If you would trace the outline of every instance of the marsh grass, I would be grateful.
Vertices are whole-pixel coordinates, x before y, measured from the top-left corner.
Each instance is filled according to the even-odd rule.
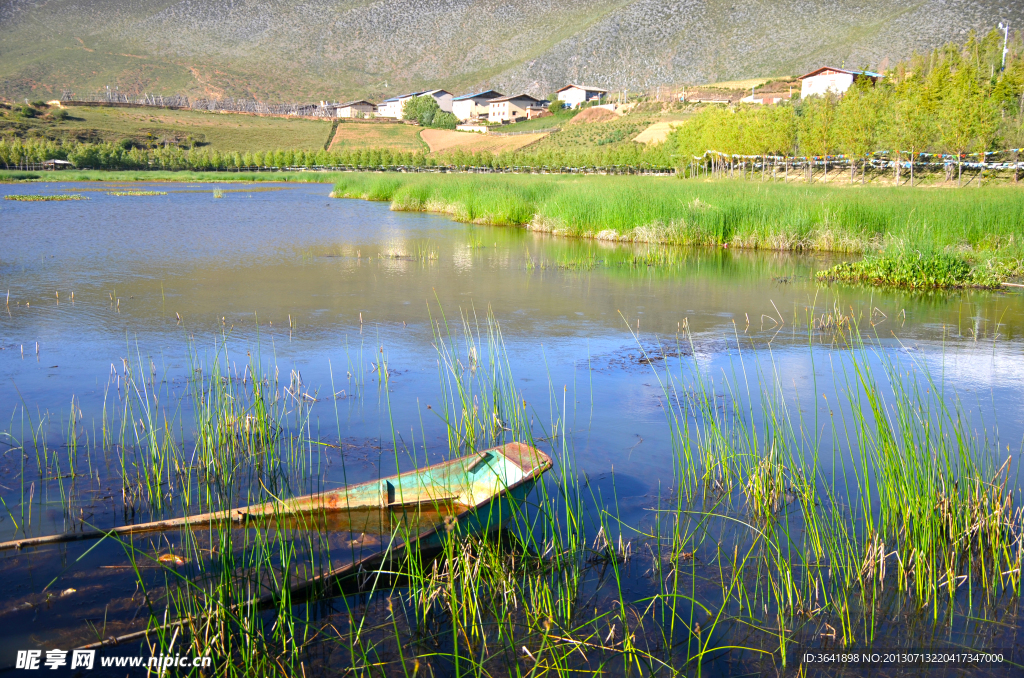
[[[1011,189],[982,189],[970,195],[951,191],[900,191],[887,188],[836,189],[822,186],[736,185],[725,182],[695,183],[644,177],[598,177],[435,175],[388,176],[352,174],[339,181],[331,195],[391,202],[393,210],[438,212],[464,222],[505,226],[521,226],[568,237],[666,245],[833,252],[851,255],[880,254],[879,263],[835,270],[832,279],[895,280],[940,283],[932,286],[990,285],[1024,269],[1024,195]],[[972,271],[969,275],[954,272],[956,260],[965,262]],[[657,264],[666,254],[652,249],[647,265]],[[918,266],[909,257],[926,251],[927,265]],[[866,267],[886,266],[888,261],[897,265],[876,275]]]
[[[107,195],[116,196],[154,196],[167,195],[167,191],[137,190],[127,190],[125,191],[111,191],[107,192]]]

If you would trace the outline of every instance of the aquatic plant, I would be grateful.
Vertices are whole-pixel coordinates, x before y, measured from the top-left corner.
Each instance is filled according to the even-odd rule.
[[[914,289],[945,289],[969,287],[990,288],[999,288],[1002,277],[987,269],[973,267],[962,257],[945,253],[939,253],[926,256],[904,250],[869,256],[857,262],[845,262],[816,273],[817,280],[828,282],[835,281]]]
[[[86,200],[90,198],[76,194],[58,194],[56,195],[8,195],[3,197],[7,200],[21,201],[28,202],[53,201]]]
[[[366,536],[334,533],[301,516],[282,516],[263,526],[211,524],[120,543],[148,602],[132,629],[150,628],[148,642],[164,654],[187,646],[196,655],[211,654],[217,674],[416,673],[505,676],[525,667],[534,675],[608,672],[615,663],[647,674],[701,671],[726,657],[749,672],[787,664],[791,649],[864,647],[889,632],[891,615],[878,611],[904,605],[943,624],[967,614],[979,626],[1019,598],[1024,526],[1012,462],[996,440],[976,433],[963,405],[920,364],[876,353],[849,316],[829,325],[843,349],[834,362],[836,390],[811,407],[789,402],[774,364],[739,340],[734,377],[715,377],[700,365],[684,331],[671,346],[639,346],[656,380],[671,442],[670,470],[642,525],[623,522],[614,495],[601,497],[579,467],[569,430],[578,393],[551,387],[544,419],[517,389],[499,325],[468,310],[453,321],[439,308],[431,316],[441,398],[431,412],[441,423],[450,459],[513,440],[545,446],[557,465],[501,532],[445,531],[439,553],[402,549],[384,566],[322,590],[332,601],[292,596],[294,586],[329,571]],[[175,400],[142,357],[124,362],[110,381],[111,409],[104,412],[101,447],[117,462],[125,511],[155,515],[191,513],[320,491],[322,461],[345,446],[314,434],[312,409],[324,396],[310,390],[297,371],[283,379],[254,346],[240,372],[231,362],[223,338],[211,358],[192,353],[185,400],[189,434],[175,418]],[[417,468],[429,459],[425,442],[399,436],[390,405],[391,372],[382,346],[369,374],[355,375],[350,390],[375,379],[392,436],[379,462]],[[60,458],[31,425],[22,448],[37,451],[40,467],[74,470],[82,464],[75,402],[65,428],[67,459]],[[383,548],[409,539],[401,523],[379,536]],[[341,433],[335,383],[328,398]],[[76,491],[68,486],[60,495],[71,511]],[[814,309],[808,312],[808,333],[819,321]]]
[[[167,191],[141,190],[126,190],[124,191],[113,191],[107,192],[107,195],[116,196],[154,196],[167,195]]]

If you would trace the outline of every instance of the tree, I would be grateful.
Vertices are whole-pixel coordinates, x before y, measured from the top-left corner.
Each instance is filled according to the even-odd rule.
[[[802,101],[798,127],[799,133],[799,143],[801,150],[808,158],[808,180],[813,182],[813,170],[812,159],[817,156],[824,156],[825,162],[825,179],[827,183],[828,161],[827,155],[835,148],[835,134],[836,96],[830,93],[823,97],[814,96]]]
[[[857,159],[862,159],[866,165],[865,157],[876,149],[878,133],[878,124],[881,117],[881,108],[884,89],[876,88],[868,78],[859,78],[836,105],[836,140],[838,147],[850,159],[850,179],[852,184],[855,175]]]
[[[899,187],[902,156],[905,149],[910,151],[910,182],[912,187],[914,180],[914,162],[919,151],[928,146],[935,138],[937,130],[927,93],[920,79],[914,77],[905,80],[897,86],[891,95],[881,122],[881,141],[890,148],[895,159],[895,183]]]
[[[938,112],[938,125],[941,142],[945,151],[955,153],[957,157],[958,186],[962,185],[962,166],[964,154],[974,147],[989,143],[998,123],[998,110],[989,98],[985,87],[979,82],[977,70],[967,63],[961,63],[958,71],[948,80]]]

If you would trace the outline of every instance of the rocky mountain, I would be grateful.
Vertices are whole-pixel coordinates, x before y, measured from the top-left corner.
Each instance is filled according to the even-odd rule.
[[[910,0],[905,3],[873,0],[0,0],[0,96],[51,98],[65,88],[81,92],[117,87],[124,91],[242,96],[281,101],[384,97],[419,88],[440,87],[459,93],[478,87],[545,94],[567,82],[581,82],[613,89],[648,90],[654,87],[801,73],[823,64],[879,67],[952,40],[962,41],[970,30],[987,31],[1001,20],[1024,29],[1024,4],[1018,0]]]

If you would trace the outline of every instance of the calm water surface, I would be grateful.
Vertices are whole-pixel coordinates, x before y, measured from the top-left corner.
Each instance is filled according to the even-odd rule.
[[[20,445],[35,434],[61,446],[74,399],[82,429],[95,438],[105,403],[112,407],[126,361],[172,389],[189,375],[191,353],[212,358],[223,341],[240,374],[256,347],[281,375],[299,374],[305,391],[318,398],[310,418],[320,439],[341,442],[355,480],[394,470],[391,421],[400,441],[439,459],[447,452],[445,428],[433,408],[441,395],[431,319],[444,314],[461,331],[460,313],[485,329],[488,312],[499,322],[509,363],[541,438],[563,410],[577,462],[606,497],[614,487],[625,520],[639,520],[671,478],[669,438],[658,379],[642,351],[692,346],[697,365],[723,381],[757,367],[782,385],[795,407],[812,417],[823,394],[839,390],[850,353],[808,323],[826,313],[857,317],[874,365],[885,355],[910,372],[927,369],[961,399],[980,427],[997,432],[999,443],[1018,450],[1024,433],[1024,296],[980,291],[922,294],[818,286],[811,273],[830,262],[830,258],[723,250],[680,253],[676,264],[661,268],[609,266],[573,271],[565,263],[590,256],[623,262],[646,248],[559,240],[518,229],[466,226],[435,215],[390,212],[386,204],[329,199],[330,185],[229,185],[217,199],[210,185],[130,186],[167,191],[163,196],[117,197],[109,184],[0,185],[0,194],[76,192],[90,199],[74,202],[1,202],[0,210],[0,295],[9,295],[0,320],[0,426],[3,430],[0,493],[11,513],[0,516],[0,539],[15,538],[28,483],[33,483],[30,535],[66,530],[59,481],[22,468]],[[30,553],[0,552],[0,568],[18,579],[0,595],[0,654],[73,636],[86,619],[97,619],[108,596],[95,578],[115,575],[99,568],[110,559],[111,549],[73,545],[44,549],[55,558],[33,560]],[[116,501],[117,468],[97,453],[88,471],[99,498],[83,507],[91,524],[104,527],[126,520]],[[343,483],[335,450],[313,463],[327,488]],[[383,355],[391,372],[386,398],[372,377],[373,363]],[[80,591],[45,609],[37,596],[45,588]],[[736,382],[756,391],[758,382],[739,376]]]

